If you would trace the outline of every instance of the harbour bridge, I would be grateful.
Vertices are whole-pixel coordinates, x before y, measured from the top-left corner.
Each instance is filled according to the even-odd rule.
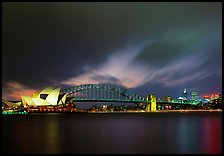
[[[61,94],[66,94],[67,92],[67,97],[71,97],[74,102],[120,102],[139,103],[144,103],[142,102],[148,103],[151,101],[150,100],[127,90],[128,89],[121,88],[121,87],[108,84],[84,84],[82,85],[77,86],[69,88],[68,88],[61,90]]]
[[[121,87],[108,84],[85,84],[73,87],[60,90],[62,95],[67,94],[67,98],[68,98],[70,102],[120,102],[140,104],[144,105],[146,110],[150,111],[151,110],[156,110],[162,108],[162,109],[166,107],[172,108],[190,106],[196,105],[197,104],[189,103],[185,104],[177,103],[156,102],[156,98],[154,94],[149,95],[145,98],[132,92],[128,91],[128,90]]]

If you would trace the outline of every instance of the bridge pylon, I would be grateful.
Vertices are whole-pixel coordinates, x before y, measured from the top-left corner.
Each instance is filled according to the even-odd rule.
[[[146,97],[147,102],[148,101],[150,101],[150,102],[146,104],[146,110],[147,112],[152,111],[156,111],[156,96],[153,94],[149,95]]]

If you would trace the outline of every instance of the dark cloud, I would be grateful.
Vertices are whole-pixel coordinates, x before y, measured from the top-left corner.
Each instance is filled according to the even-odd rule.
[[[193,86],[199,77],[204,77],[197,86],[198,90],[202,90],[209,92],[214,89],[221,92],[221,69],[222,60],[221,45],[222,38],[221,34],[222,30],[222,3],[217,2],[211,3],[192,3],[188,2],[184,3],[172,3],[158,2],[150,3],[146,2],[138,3],[122,3],[102,2],[86,3],[78,2],[74,3],[42,2],[3,2],[2,7],[2,78],[3,90],[6,88],[7,84],[16,82],[29,88],[40,89],[46,86],[67,86],[80,83],[81,81],[73,82],[73,80],[81,80],[81,78],[86,78],[82,83],[95,81],[109,81],[133,89],[142,90],[143,95],[148,84],[161,89],[156,92],[159,96],[165,94],[168,86],[170,92],[175,93],[180,86]],[[180,69],[174,66],[189,66],[188,70],[184,68]],[[207,86],[211,79],[216,79],[216,84],[211,83]],[[191,58],[194,62],[186,63],[186,58]],[[151,42],[139,49],[140,45],[146,42]],[[174,82],[178,82],[178,87],[173,86]],[[212,73],[207,76],[206,73]],[[168,75],[167,79],[164,75]],[[146,90],[150,92],[154,90]]]

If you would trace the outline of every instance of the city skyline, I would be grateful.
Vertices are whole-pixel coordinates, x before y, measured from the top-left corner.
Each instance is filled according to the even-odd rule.
[[[30,95],[48,86],[67,88],[88,83],[108,83],[121,86],[142,96],[146,96],[152,93],[161,98],[165,96],[169,96],[176,98],[182,94],[185,87],[188,92],[196,91],[201,96],[222,93],[222,35],[222,3],[218,2],[188,2],[170,3],[158,2],[124,3],[94,2],[96,3],[84,2],[67,3],[47,2],[3,2],[2,5],[3,12],[2,17],[2,46],[2,97],[13,99],[20,99],[20,95]]]

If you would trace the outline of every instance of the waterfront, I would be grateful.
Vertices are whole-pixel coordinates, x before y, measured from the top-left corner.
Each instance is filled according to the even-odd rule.
[[[50,154],[86,154],[84,153],[108,154],[112,153],[117,154],[161,154],[215,154],[222,153],[222,112],[205,112],[201,113],[191,112],[184,113],[176,112],[171,113],[86,113],[68,113],[64,114],[56,113],[36,113],[25,115],[3,115],[2,124],[2,134],[3,138],[2,143],[2,150],[4,154],[13,153],[19,153],[23,154],[27,153]]]

